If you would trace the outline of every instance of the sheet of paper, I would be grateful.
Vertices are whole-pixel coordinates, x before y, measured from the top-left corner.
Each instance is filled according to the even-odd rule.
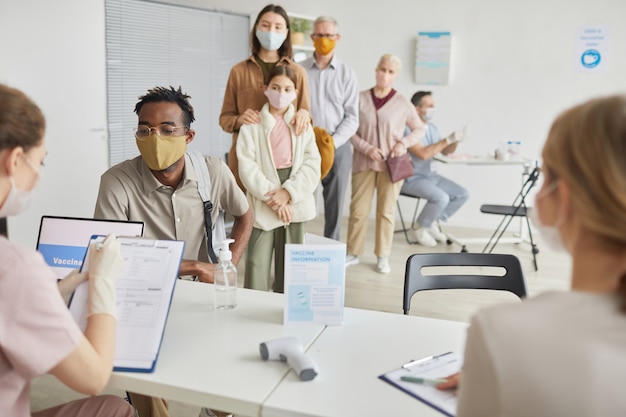
[[[122,272],[116,282],[117,308],[118,319],[114,365],[116,369],[129,368],[149,371],[157,357],[183,252],[184,242],[120,237],[121,251],[124,261]],[[76,289],[70,304],[70,311],[83,330],[86,325],[86,315],[88,286],[85,282]],[[82,268],[89,270],[87,256]]]
[[[287,244],[285,252],[285,286],[286,304],[284,312],[284,324],[306,324],[311,323],[333,325],[340,325],[343,321],[345,283],[345,265],[346,247],[345,243],[323,237],[310,234],[305,234],[305,244]]]
[[[457,397],[455,391],[446,391],[438,390],[435,386],[404,381],[400,378],[403,376],[408,376],[431,379],[444,379],[449,376],[460,371],[462,364],[462,356],[454,352],[448,352],[443,354],[408,363],[398,369],[379,376],[385,381],[420,400],[441,412],[452,417],[456,415],[457,403]]]

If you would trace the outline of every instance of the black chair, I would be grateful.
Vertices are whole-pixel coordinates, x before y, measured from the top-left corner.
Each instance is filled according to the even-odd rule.
[[[406,240],[408,244],[412,244],[416,243],[409,238],[408,231],[413,229],[415,224],[418,213],[420,201],[420,197],[400,192],[399,196],[397,200],[397,206],[398,212],[402,226],[402,228],[394,231],[394,233],[403,232]],[[399,201],[400,196],[411,198],[416,200],[415,206],[410,226],[408,228],[404,219]]]
[[[533,239],[532,232],[527,214],[529,209],[526,202],[526,198],[533,187],[535,186],[540,174],[540,168],[536,166],[528,175],[528,177],[524,182],[520,191],[515,198],[511,205],[496,205],[488,204],[480,206],[480,212],[488,214],[494,214],[503,216],[501,221],[483,249],[482,253],[492,253],[495,247],[511,222],[514,217],[524,217],[526,223],[533,257],[534,269],[538,270],[536,255],[539,251]]]
[[[523,299],[527,294],[526,287],[520,262],[514,255],[504,254],[460,253],[422,253],[411,255],[407,260],[405,274],[403,305],[404,314],[409,314],[411,298],[418,291],[442,289],[484,289],[508,291]],[[426,267],[498,267],[504,269],[504,275],[488,275],[476,274],[468,268],[467,273],[441,274],[425,274],[422,269]]]

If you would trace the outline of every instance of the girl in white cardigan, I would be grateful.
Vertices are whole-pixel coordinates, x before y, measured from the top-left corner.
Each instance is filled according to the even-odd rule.
[[[308,126],[301,135],[296,135],[291,123],[296,111],[293,104],[297,94],[295,72],[288,66],[276,66],[271,72],[265,92],[269,102],[264,105],[259,113],[260,124],[243,125],[240,129],[236,149],[239,162],[239,176],[247,191],[247,197],[255,213],[254,226],[247,249],[245,269],[245,288],[270,290],[272,252],[275,252],[273,292],[284,293],[284,263],[285,243],[304,243],[304,222],[316,217],[316,206],[314,192],[319,182],[321,158],[316,143],[312,126]]]

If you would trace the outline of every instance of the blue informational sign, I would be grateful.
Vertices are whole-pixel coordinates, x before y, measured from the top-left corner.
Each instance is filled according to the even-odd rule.
[[[608,26],[598,26],[596,27],[584,27],[579,29],[576,35],[576,43],[574,57],[574,70],[581,72],[605,72],[608,68],[609,35],[610,33]]]

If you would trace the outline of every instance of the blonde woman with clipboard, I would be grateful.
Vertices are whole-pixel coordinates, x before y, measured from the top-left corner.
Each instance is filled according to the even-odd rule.
[[[572,255],[571,291],[543,293],[516,305],[504,305],[478,313],[472,320],[468,333],[460,388],[457,417],[521,416],[618,417],[626,416],[626,398],[623,384],[626,367],[626,95],[594,99],[571,108],[560,115],[553,124],[542,152],[544,182],[536,197],[534,217],[546,244]],[[455,376],[437,387],[443,389],[455,387],[459,379]]]

